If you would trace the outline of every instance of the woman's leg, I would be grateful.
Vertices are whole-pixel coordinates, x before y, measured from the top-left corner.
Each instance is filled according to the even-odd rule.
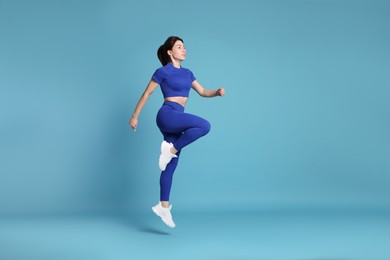
[[[180,151],[176,154],[178,157],[172,159],[168,164],[165,170],[161,172],[160,181],[160,200],[162,204],[162,206],[168,208],[169,206],[169,198],[172,184],[173,176],[173,175],[178,164],[179,159]],[[181,133],[177,134],[174,134],[164,133],[164,140],[168,142],[172,143],[179,139],[182,134]]]
[[[159,163],[162,170],[160,181],[160,185],[161,189],[160,198],[164,206],[168,206],[169,196],[172,184],[173,174],[177,166],[181,149],[201,137],[207,134],[210,130],[210,123],[206,120],[200,117],[190,114],[184,112],[184,108],[180,104],[169,102],[171,103],[164,103],[157,115],[156,121],[158,126],[164,137],[164,141],[168,143],[172,143],[174,148],[177,152],[175,157],[170,153],[174,151],[162,151]],[[165,155],[169,160],[164,161],[162,167],[161,166],[162,159]],[[165,153],[169,153],[166,156]]]
[[[209,132],[211,127],[210,123],[206,120],[198,116],[191,114],[180,112],[174,111],[164,116],[164,120],[158,121],[158,125],[161,131],[167,133],[182,133],[180,137],[176,141],[172,142],[175,150],[179,151],[186,146],[195,141]]]
[[[172,184],[173,174],[177,166],[180,152],[178,152],[177,157],[173,158],[167,166],[165,170],[161,172],[160,181],[160,202],[156,205],[152,207],[153,212],[162,219],[163,222],[170,227],[173,228],[176,226],[172,218],[171,209],[172,205],[169,204],[169,197]],[[164,134],[164,139],[167,141],[172,142],[176,140],[180,137],[181,133],[179,134]]]

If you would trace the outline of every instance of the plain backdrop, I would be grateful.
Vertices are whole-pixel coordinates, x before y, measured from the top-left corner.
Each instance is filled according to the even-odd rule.
[[[207,118],[212,124],[211,133],[183,150],[181,160],[174,177],[171,201],[179,211],[298,209],[388,209],[390,205],[390,101],[390,1],[257,1],[253,0],[211,1],[106,0],[88,1],[0,0],[0,215],[89,214],[113,214],[148,210],[159,200],[159,181],[158,156],[162,137],[155,123],[155,116],[164,99],[158,88],[140,114],[138,131],[132,132],[128,122],[138,100],[155,70],[161,66],[155,53],[170,34],[183,37],[187,50],[187,59],[181,66],[191,69],[201,84],[208,89],[226,88],[226,97],[209,99],[201,98],[192,90],[186,111]]]

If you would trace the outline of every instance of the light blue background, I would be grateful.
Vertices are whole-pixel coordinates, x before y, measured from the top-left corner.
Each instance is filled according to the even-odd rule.
[[[213,125],[209,135],[185,149],[176,173],[171,198],[178,211],[227,210],[261,210],[273,208],[298,208],[389,209],[390,193],[390,101],[390,5],[389,1],[137,1],[21,1],[1,0],[0,5],[0,157],[0,215],[84,214],[147,211],[158,201],[159,193],[157,164],[161,135],[155,124],[155,115],[162,102],[161,91],[155,92],[142,112],[137,132],[133,133],[127,123],[140,96],[155,69],[160,66],[155,51],[169,35],[178,35],[184,39],[188,54],[183,66],[190,68],[204,87],[212,89],[226,87],[225,98],[203,99],[192,92],[187,111],[207,118]]]

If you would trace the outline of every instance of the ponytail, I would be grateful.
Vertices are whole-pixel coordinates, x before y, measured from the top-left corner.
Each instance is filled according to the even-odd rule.
[[[158,50],[157,53],[158,58],[162,64],[164,66],[168,64],[171,60],[170,57],[167,52],[168,51],[165,46],[166,45],[161,45]]]
[[[180,38],[175,36],[171,36],[166,40],[164,44],[160,46],[157,52],[157,54],[158,58],[163,66],[164,66],[171,62],[172,61],[170,57],[167,52],[169,51],[167,50],[172,50],[173,46],[175,43],[175,42],[179,40],[183,42],[184,44],[184,41]]]

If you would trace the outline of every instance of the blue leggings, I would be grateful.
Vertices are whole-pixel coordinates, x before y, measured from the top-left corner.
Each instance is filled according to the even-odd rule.
[[[158,112],[156,120],[158,126],[163,136],[165,141],[172,143],[178,152],[177,157],[172,159],[160,176],[160,201],[169,201],[169,197],[172,184],[173,175],[178,163],[180,156],[181,149],[208,133],[211,127],[208,121],[195,115],[189,114],[184,112],[184,107],[177,103],[173,102],[165,101]]]

